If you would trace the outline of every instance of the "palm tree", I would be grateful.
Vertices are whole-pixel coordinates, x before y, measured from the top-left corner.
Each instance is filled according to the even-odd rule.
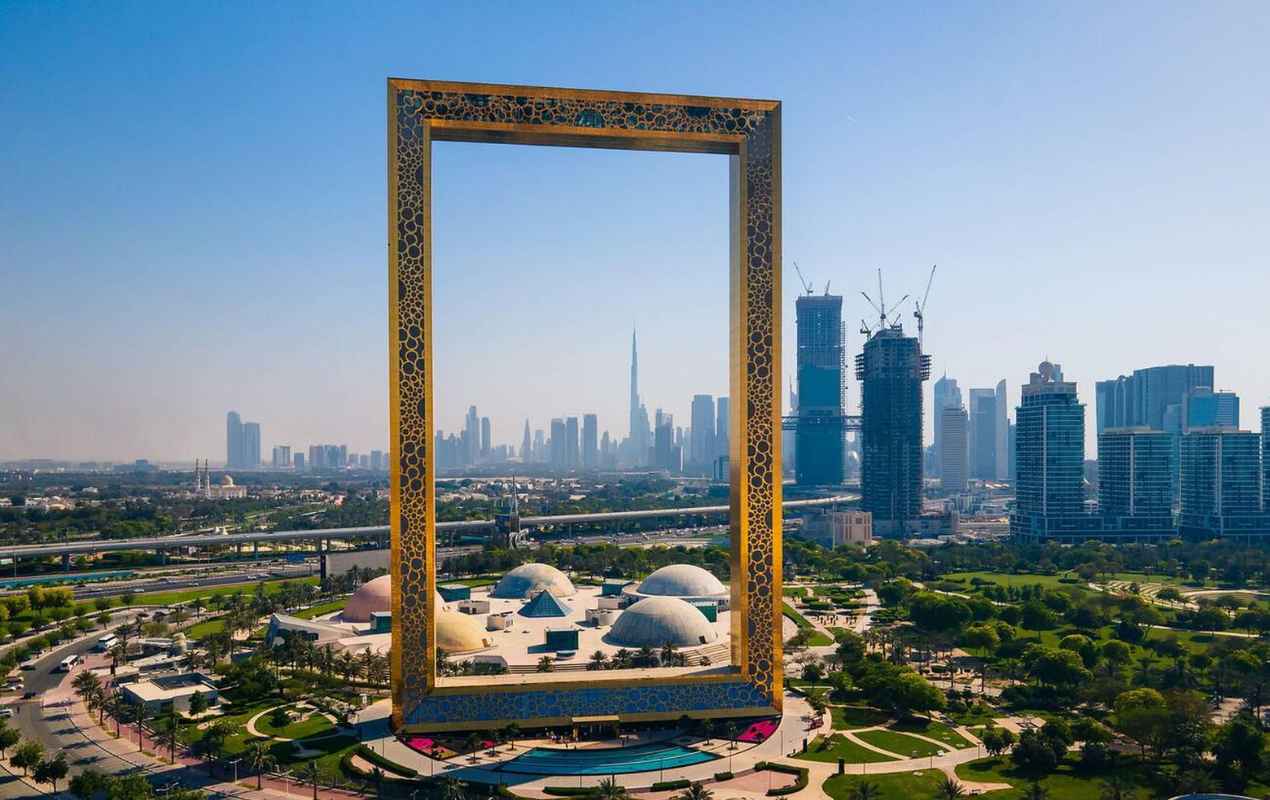
[[[252,744],[247,751],[246,759],[249,767],[257,772],[257,789],[261,791],[263,773],[276,767],[277,761],[270,751],[266,742],[259,741]]]
[[[316,760],[311,760],[303,769],[302,776],[312,784],[313,788],[313,800],[318,800],[318,793],[320,776],[320,771],[318,766]]]
[[[481,738],[474,732],[470,732],[464,741],[464,749],[469,752],[469,761],[477,761],[477,753],[481,744]]]
[[[608,659],[604,652],[598,650],[593,653],[587,666],[587,670],[601,670],[605,668]]]
[[[869,781],[861,781],[852,788],[848,796],[849,800],[879,800],[881,793],[880,785]]]
[[[713,792],[708,789],[700,782],[694,782],[689,785],[681,794],[677,796],[676,800],[712,800],[713,796]]]
[[[626,800],[629,796],[625,788],[616,781],[615,777],[611,776],[608,778],[602,779],[597,787],[593,797],[597,800]]]
[[[554,667],[554,660],[549,656],[544,655],[538,660],[537,671],[541,673],[548,673],[553,671]]]
[[[1048,790],[1037,782],[1033,780],[1025,791],[1022,800],[1048,800],[1049,796]]]
[[[466,795],[462,785],[458,780],[448,777],[441,780],[440,795],[440,800],[466,800]]]
[[[960,800],[966,796],[965,788],[963,784],[951,777],[945,775],[942,779],[936,791],[936,800]]]

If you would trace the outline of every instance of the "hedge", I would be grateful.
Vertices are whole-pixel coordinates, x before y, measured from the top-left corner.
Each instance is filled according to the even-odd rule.
[[[796,781],[792,786],[767,790],[767,796],[780,796],[793,794],[806,788],[809,783],[809,769],[776,762],[758,762],[755,766],[755,771],[768,770],[796,776]]]
[[[546,786],[542,790],[545,794],[562,797],[588,797],[594,795],[597,791],[597,787],[562,787]]]
[[[671,791],[685,789],[692,785],[692,781],[685,779],[671,780],[673,781],[656,782],[651,785],[651,791]]]
[[[365,745],[361,745],[355,750],[356,754],[372,764],[387,772],[408,778],[414,778],[418,776],[417,770],[395,763]]]
[[[714,773],[714,779],[719,782],[730,780],[734,777],[733,773],[729,771],[723,771],[725,772]]]

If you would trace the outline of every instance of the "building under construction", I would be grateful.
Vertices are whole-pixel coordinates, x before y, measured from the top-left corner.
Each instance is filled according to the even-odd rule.
[[[861,443],[861,509],[872,513],[875,533],[901,535],[911,530],[921,513],[923,480],[922,422],[923,418],[923,383],[930,375],[930,357],[923,354],[919,338],[905,336],[899,324],[886,324],[884,314],[882,325],[870,335],[856,361],[856,377],[860,384],[862,420]]]
[[[795,413],[796,482],[800,485],[836,485],[844,482],[845,402],[845,332],[842,321],[843,296],[827,294],[821,295],[808,294],[797,297],[796,304],[798,406]]]

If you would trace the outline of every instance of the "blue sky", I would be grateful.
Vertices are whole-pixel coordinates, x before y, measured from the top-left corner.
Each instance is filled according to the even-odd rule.
[[[1247,428],[1254,407],[1270,403],[1270,376],[1264,368],[1270,227],[1269,6],[1253,3],[800,5],[572,4],[5,3],[0,8],[0,318],[0,457],[223,459],[223,415],[230,407],[263,424],[264,445],[341,441],[360,451],[386,445],[385,77],[395,76],[776,98],[783,102],[785,321],[792,332],[795,259],[815,282],[846,293],[852,354],[876,267],[885,269],[890,296],[920,291],[931,263],[939,264],[925,335],[936,368],[973,387],[1008,379],[1012,398],[1042,356],[1061,362],[1090,407],[1091,451],[1093,381],[1159,362],[1214,362],[1219,386],[1242,394]],[[595,410],[603,428],[623,433],[630,326],[640,326],[644,397],[685,420],[692,393],[725,391],[726,164],[720,158],[444,144],[436,169],[439,420],[451,429],[471,402],[493,417],[497,441],[519,441],[523,421]]]

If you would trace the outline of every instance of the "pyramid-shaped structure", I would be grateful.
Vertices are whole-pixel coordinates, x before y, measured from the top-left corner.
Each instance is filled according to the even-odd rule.
[[[567,617],[571,612],[570,607],[557,598],[550,591],[544,590],[534,595],[531,600],[524,605],[520,611],[521,615],[528,617]]]

